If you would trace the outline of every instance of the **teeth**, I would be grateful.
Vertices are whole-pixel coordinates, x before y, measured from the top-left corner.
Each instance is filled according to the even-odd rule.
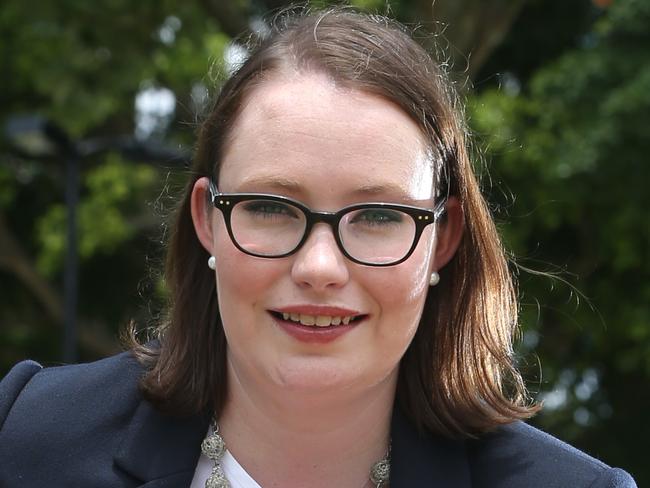
[[[303,325],[312,325],[316,324],[316,319],[317,318],[312,315],[306,315],[300,314],[300,323]]]
[[[331,324],[332,318],[333,317],[325,316],[317,316],[316,319],[316,326],[323,327],[329,326]]]
[[[282,312],[282,316],[284,320],[290,320],[294,322],[298,322],[303,325],[309,326],[326,327],[332,325],[349,324],[352,319],[352,316],[347,316],[343,317],[339,316],[330,316],[318,315],[318,316],[303,314]]]

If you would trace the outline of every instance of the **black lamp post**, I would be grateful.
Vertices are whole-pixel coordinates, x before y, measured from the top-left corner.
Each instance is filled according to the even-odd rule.
[[[78,286],[77,209],[79,197],[79,164],[80,158],[75,146],[71,144],[70,147],[74,149],[66,155],[66,171],[65,198],[67,219],[66,220],[66,250],[64,280],[64,323],[63,360],[68,363],[73,363],[77,361],[77,316]]]
[[[10,118],[6,126],[6,133],[9,139],[18,151],[30,157],[39,158],[61,158],[65,160],[66,170],[65,184],[66,220],[66,251],[64,273],[64,318],[63,361],[73,364],[77,359],[76,339],[77,335],[76,315],[78,295],[78,263],[77,240],[77,224],[76,213],[79,196],[79,165],[80,155],[76,145],[63,130],[46,119],[35,116]]]
[[[77,317],[78,283],[77,221],[76,216],[79,197],[79,164],[81,159],[106,151],[117,151],[127,159],[145,162],[187,165],[192,158],[188,151],[163,145],[154,141],[139,141],[130,136],[126,136],[86,139],[81,141],[73,141],[64,130],[45,118],[37,116],[10,117],[5,127],[5,134],[18,154],[28,157],[39,159],[64,159],[66,165],[65,196],[67,220],[66,229],[66,252],[64,274],[64,321],[63,360],[68,363],[77,361]]]

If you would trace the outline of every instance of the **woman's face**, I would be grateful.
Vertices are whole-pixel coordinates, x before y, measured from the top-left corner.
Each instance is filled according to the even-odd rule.
[[[277,259],[259,258],[242,253],[230,241],[221,212],[214,210],[202,228],[197,223],[197,230],[205,248],[216,257],[217,292],[223,325],[227,339],[230,371],[241,383],[265,388],[278,386],[286,390],[319,391],[344,388],[363,389],[382,384],[394,385],[398,364],[417,329],[428,288],[430,273],[441,265],[434,260],[434,225],[427,226],[412,256],[401,264],[383,268],[358,265],[345,258],[338,248],[329,225],[316,224],[303,247],[292,256]],[[388,202],[433,207],[433,165],[427,154],[422,133],[410,118],[395,105],[375,95],[337,87],[323,75],[307,74],[288,79],[279,77],[264,82],[252,92],[238,118],[220,168],[218,183],[221,193],[262,193],[282,195],[302,202],[313,210],[336,211],[350,204],[365,202]],[[350,324],[326,327],[315,325],[347,320],[352,315]],[[194,189],[204,198],[206,180],[202,178]]]

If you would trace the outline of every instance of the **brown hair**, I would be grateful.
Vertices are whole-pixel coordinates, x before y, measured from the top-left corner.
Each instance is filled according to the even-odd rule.
[[[454,258],[441,272],[441,285],[430,289],[418,330],[401,363],[396,401],[418,427],[450,437],[473,436],[513,420],[531,416],[538,407],[526,405],[524,382],[514,366],[512,340],[518,324],[516,296],[501,242],[470,165],[466,142],[462,110],[444,70],[415,42],[403,26],[383,17],[361,14],[348,9],[336,8],[323,11],[286,15],[275,22],[273,32],[253,50],[249,58],[224,85],[211,112],[201,127],[193,168],[173,224],[166,263],[166,279],[170,294],[169,317],[158,331],[159,344],[134,345],[134,350],[148,370],[141,382],[142,393],[161,410],[178,415],[212,411],[218,416],[226,398],[226,342],[219,313],[214,276],[206,264],[208,256],[195,234],[190,213],[190,194],[197,179],[203,176],[218,178],[219,165],[229,134],[247,96],[256,85],[275,73],[317,71],[348,88],[374,93],[394,102],[418,124],[428,140],[431,152],[440,164],[439,183],[446,193],[458,197],[464,213],[465,234]]]

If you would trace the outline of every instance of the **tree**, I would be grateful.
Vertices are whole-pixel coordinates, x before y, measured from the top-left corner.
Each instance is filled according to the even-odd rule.
[[[507,243],[524,266],[559,271],[560,278],[571,282],[570,287],[557,280],[519,273],[523,299],[522,315],[528,340],[542,360],[542,377],[538,381],[550,408],[537,419],[540,424],[613,463],[626,466],[637,475],[640,486],[647,478],[641,446],[629,448],[649,433],[645,420],[630,422],[629,418],[642,418],[650,402],[650,309],[650,265],[648,259],[650,228],[648,221],[650,168],[646,162],[650,144],[647,116],[650,106],[650,4],[632,0],[620,0],[604,11],[573,49],[567,50],[531,73],[527,80],[512,79],[500,89],[486,88],[473,100],[472,119],[475,130],[485,136],[484,145],[493,168],[491,177],[498,182],[491,200],[507,210],[509,225],[502,226]],[[542,263],[556,263],[556,269]]]
[[[72,0],[40,2],[38,11],[20,2],[9,2],[0,13],[0,56],[6,76],[0,99],[1,121],[16,113],[39,112],[64,128],[74,138],[128,134],[134,132],[134,96],[145,87],[166,87],[178,93],[175,115],[180,124],[168,134],[169,141],[188,142],[192,139],[191,121],[196,119],[196,96],[192,98],[193,86],[200,96],[212,73],[219,73],[228,39],[197,6],[178,6],[173,2],[140,2],[135,7],[122,2],[96,2],[92,6]],[[148,272],[142,256],[160,256],[160,249],[151,242],[162,231],[160,210],[142,203],[166,200],[159,183],[173,189],[173,173],[170,180],[165,174],[178,168],[156,168],[125,162],[113,153],[84,160],[82,203],[80,207],[80,247],[82,262],[81,331],[82,351],[92,358],[117,349],[116,329],[131,317],[145,316],[138,312],[138,284]],[[0,173],[0,232],[0,271],[2,275],[2,305],[4,329],[1,339],[4,369],[24,355],[24,351],[55,340],[62,317],[60,287],[64,237],[64,219],[61,162],[24,160],[14,157],[3,140]],[[59,348],[50,345],[30,353],[46,360],[56,360]],[[115,294],[117,290],[130,290],[130,301]],[[156,290],[156,281],[147,285]]]

